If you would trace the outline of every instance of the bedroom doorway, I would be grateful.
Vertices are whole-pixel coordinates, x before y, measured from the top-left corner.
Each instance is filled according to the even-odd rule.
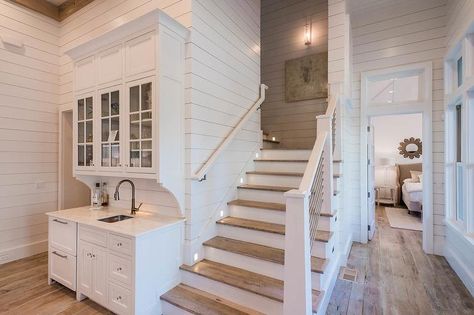
[[[370,149],[373,144],[371,138],[375,139],[378,127],[374,126],[374,137],[371,136],[370,125],[382,117],[392,117],[403,115],[416,115],[421,123],[421,136],[413,139],[419,138],[422,143],[422,161],[410,164],[418,164],[422,173],[422,191],[417,194],[421,200],[422,210],[423,250],[430,254],[434,252],[433,241],[433,184],[432,141],[432,63],[420,63],[366,72],[362,73],[361,78],[360,157],[361,184],[360,189],[361,216],[360,237],[363,244],[368,242],[375,226],[375,207],[371,198],[372,194],[377,198],[375,188],[375,167],[377,162],[374,154],[371,161]],[[392,192],[389,188],[378,196],[385,201],[396,202],[399,195],[398,203],[402,200],[403,179],[407,179],[410,171],[416,171],[413,166],[384,170],[388,172],[403,172],[403,176],[396,176],[392,178],[394,184],[396,178],[402,178],[402,182],[399,181],[400,194],[397,195],[396,188]],[[394,123],[398,131],[406,129],[407,122],[401,123]],[[407,143],[409,153],[414,153],[418,150],[409,143]],[[412,136],[407,136],[409,141]],[[400,141],[405,140],[405,136]]]
[[[423,118],[421,112],[416,114],[384,115],[369,117],[370,127],[368,134],[368,176],[367,181],[369,194],[368,208],[368,218],[369,226],[368,239],[371,240],[375,229],[376,217],[386,217],[391,228],[418,231],[422,231],[423,176],[422,171],[423,152],[422,145]]]

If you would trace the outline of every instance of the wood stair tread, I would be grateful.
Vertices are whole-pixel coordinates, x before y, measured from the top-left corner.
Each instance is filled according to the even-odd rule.
[[[278,186],[260,185],[245,184],[243,185],[238,186],[239,189],[247,189],[262,190],[271,191],[282,192],[286,192],[293,189],[297,189],[297,187],[288,187]]]
[[[201,290],[182,284],[180,284],[175,287],[164,294],[159,298],[175,306],[193,314],[200,315],[261,315],[262,313],[249,309],[248,308],[223,299],[217,296]]]
[[[229,216],[217,221],[218,225],[219,224],[231,226],[248,229],[271,233],[285,235],[285,225],[273,223],[262,221],[252,220],[234,217]],[[329,241],[333,234],[333,232],[327,231],[317,230],[315,238],[316,241],[327,242]]]
[[[277,203],[263,202],[251,200],[236,199],[232,201],[228,202],[228,205],[232,205],[246,207],[258,208],[262,209],[271,210],[282,211],[286,211],[286,205],[281,203]],[[336,215],[337,211],[330,212],[328,211],[322,211],[320,216],[328,217],[332,217]]]
[[[218,225],[219,224],[227,225],[237,227],[266,232],[283,235],[285,234],[285,226],[280,224],[271,223],[262,221],[252,220],[234,217],[229,216],[217,221]]]
[[[277,140],[267,139],[263,139],[264,142],[266,142],[278,144],[281,142]]]
[[[246,172],[246,174],[261,175],[269,175],[286,176],[290,176],[301,177],[305,174],[297,172],[279,172],[261,171],[248,171],[250,172]]]
[[[285,211],[286,209],[286,205],[284,204],[278,203],[262,202],[250,200],[237,199],[232,201],[228,202],[228,205],[233,205],[237,206],[250,207],[264,209],[280,211]]]
[[[185,265],[180,266],[181,269],[207,278],[216,281],[244,290],[272,299],[279,302],[283,302],[283,281],[235,267],[207,260],[203,260],[191,266]],[[322,292],[313,289],[313,310],[316,310],[321,296]]]
[[[255,162],[296,162],[306,163],[309,161],[306,159],[254,159]]]
[[[333,163],[343,163],[343,160],[333,160]]]
[[[233,239],[224,237],[217,236],[203,243],[203,245],[237,254],[262,260],[272,262],[277,264],[284,265],[284,258],[285,252],[284,250],[267,246]],[[321,258],[311,257],[311,271],[318,273],[323,273],[326,266],[326,260]]]

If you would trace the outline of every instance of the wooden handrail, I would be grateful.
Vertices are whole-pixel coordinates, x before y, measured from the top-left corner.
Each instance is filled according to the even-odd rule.
[[[212,153],[208,159],[202,166],[191,178],[195,180],[201,181],[206,179],[206,174],[217,159],[224,150],[248,121],[254,112],[258,110],[265,99],[265,92],[268,87],[264,84],[260,84],[260,96],[258,100],[254,104],[226,137],[219,145],[216,150]]]

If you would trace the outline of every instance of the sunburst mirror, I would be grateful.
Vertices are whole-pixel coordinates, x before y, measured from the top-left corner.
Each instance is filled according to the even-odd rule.
[[[416,158],[420,158],[422,154],[422,143],[421,139],[412,137],[408,139],[404,139],[403,142],[400,142],[400,146],[398,148],[400,156],[401,154],[404,158],[408,158],[412,159]]]

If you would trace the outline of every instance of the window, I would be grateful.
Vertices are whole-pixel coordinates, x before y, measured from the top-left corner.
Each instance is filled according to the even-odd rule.
[[[457,61],[457,86],[460,87],[463,83],[463,60],[462,55]]]
[[[458,104],[455,108],[455,146],[456,144],[455,153],[455,158],[456,164],[455,177],[456,205],[456,221],[464,222],[465,215],[464,198],[464,168],[462,156],[462,132],[463,128],[462,119],[462,106]]]
[[[385,104],[412,102],[420,101],[420,91],[422,90],[420,86],[422,80],[420,80],[420,73],[415,73],[412,71],[402,74],[396,74],[389,78],[385,77],[377,78],[368,81],[368,89],[369,93],[368,98],[370,103]]]

